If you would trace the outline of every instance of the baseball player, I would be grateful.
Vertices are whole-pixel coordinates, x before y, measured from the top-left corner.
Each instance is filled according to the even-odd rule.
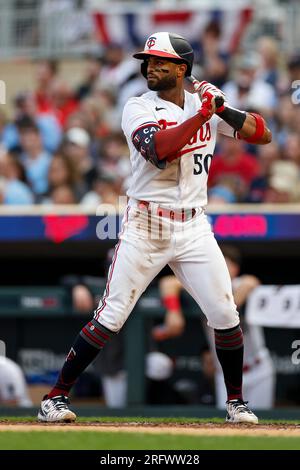
[[[243,337],[235,304],[232,295],[230,278],[224,258],[218,246],[204,212],[207,201],[207,178],[218,132],[254,143],[265,144],[271,141],[271,134],[261,116],[231,108],[227,103],[217,107],[222,99],[222,92],[207,82],[196,83],[196,93],[190,93],[184,90],[184,79],[191,75],[193,63],[193,50],[187,40],[173,33],[159,32],[148,37],[143,51],[135,54],[135,58],[142,60],[141,70],[150,91],[139,97],[129,99],[124,108],[122,120],[122,127],[128,142],[132,167],[132,179],[127,194],[129,199],[117,245],[108,276],[106,289],[92,320],[82,329],[71,348],[54,387],[42,401],[38,417],[40,421],[53,422],[75,421],[76,416],[68,407],[68,394],[76,379],[97,355],[109,339],[121,329],[139,298],[153,278],[168,264],[188,292],[192,295],[206,316],[209,325],[214,328],[217,353],[223,371],[227,392],[227,421],[237,423],[257,423],[257,418],[245,404],[242,393]]]

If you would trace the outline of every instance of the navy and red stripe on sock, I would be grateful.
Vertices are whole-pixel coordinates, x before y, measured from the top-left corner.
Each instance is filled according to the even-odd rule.
[[[77,337],[67,356],[56,383],[46,397],[51,398],[58,395],[68,396],[71,389],[80,375],[86,368],[96,357],[103,348],[108,340],[115,334],[101,325],[93,318],[81,331]]]

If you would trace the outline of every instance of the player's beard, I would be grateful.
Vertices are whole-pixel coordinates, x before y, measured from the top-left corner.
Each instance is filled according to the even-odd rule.
[[[153,84],[149,83],[149,79],[147,82],[149,90],[156,91],[162,91],[171,89],[176,88],[177,84],[177,81],[175,76],[166,76],[161,79],[156,81]],[[151,79],[150,82],[152,81]]]

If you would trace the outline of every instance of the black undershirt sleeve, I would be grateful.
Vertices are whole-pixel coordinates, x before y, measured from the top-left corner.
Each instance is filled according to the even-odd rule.
[[[226,105],[225,110],[217,114],[220,117],[228,124],[234,129],[238,132],[243,126],[247,116],[246,112],[242,111],[239,110]]]

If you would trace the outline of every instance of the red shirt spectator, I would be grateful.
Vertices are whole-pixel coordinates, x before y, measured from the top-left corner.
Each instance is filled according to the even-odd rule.
[[[54,60],[41,60],[37,62],[35,74],[35,89],[34,96],[37,108],[38,113],[46,113],[51,112],[51,102],[49,94],[50,87],[57,76],[58,72],[58,63]]]
[[[69,116],[78,110],[79,102],[75,99],[71,88],[68,83],[60,79],[56,79],[52,84],[50,92],[51,104],[51,111],[56,117],[58,121],[61,125],[63,129],[64,128]]]
[[[218,183],[219,177],[226,175],[232,175],[239,178],[247,186],[249,186],[254,178],[259,174],[259,165],[255,158],[244,150],[244,145],[242,141],[224,137],[221,144],[220,153],[213,158],[209,172],[209,178],[208,183],[209,187],[213,186]]]

